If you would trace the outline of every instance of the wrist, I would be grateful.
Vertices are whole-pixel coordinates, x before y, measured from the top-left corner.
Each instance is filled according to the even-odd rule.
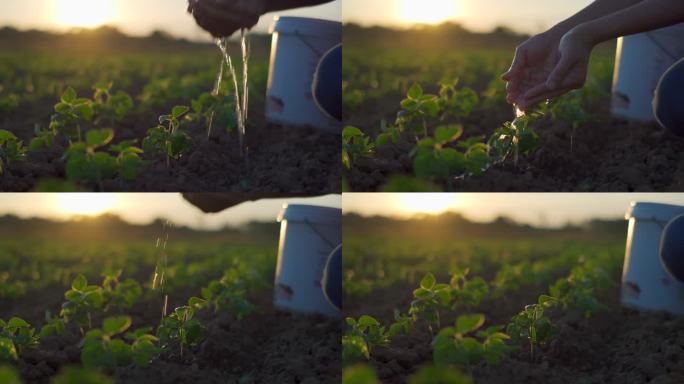
[[[567,32],[567,35],[574,40],[578,41],[592,49],[598,44],[602,41],[600,34],[595,28],[594,23],[590,22],[586,22],[588,23],[583,23],[576,26]]]

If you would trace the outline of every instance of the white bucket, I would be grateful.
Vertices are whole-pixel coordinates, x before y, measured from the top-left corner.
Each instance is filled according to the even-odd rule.
[[[342,42],[342,23],[334,21],[295,17],[276,17],[272,31],[273,35],[266,103],[266,119],[274,123],[295,126],[309,126],[337,134],[341,132],[341,122],[328,115],[317,106],[313,97],[313,79],[319,63],[324,54]]]
[[[678,314],[684,314],[684,284],[677,281],[666,271],[661,262],[660,253],[661,236],[666,225],[674,218],[684,213],[684,206],[650,203],[633,203],[625,218],[629,220],[629,226],[624,267],[622,281],[622,304],[640,309],[655,310],[663,310]]]
[[[278,257],[275,276],[275,283],[274,304],[277,308],[307,313],[318,313],[333,317],[341,317],[341,312],[330,303],[324,294],[321,281],[323,277],[323,271],[330,255],[341,242],[341,223],[342,213],[340,209],[305,205],[289,205],[285,204],[278,219],[281,223],[281,227]]]
[[[611,111],[614,116],[645,122],[655,121],[652,103],[654,92],[662,75],[670,67],[679,59],[684,57],[684,23],[652,31],[619,38],[617,43],[616,60],[613,81],[613,90]]]

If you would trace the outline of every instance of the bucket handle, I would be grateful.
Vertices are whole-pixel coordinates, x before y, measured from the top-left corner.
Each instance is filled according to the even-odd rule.
[[[304,222],[305,223],[310,227],[315,234],[333,249],[337,247],[340,244],[335,244],[331,241],[330,241],[312,224],[309,220],[305,219]]]

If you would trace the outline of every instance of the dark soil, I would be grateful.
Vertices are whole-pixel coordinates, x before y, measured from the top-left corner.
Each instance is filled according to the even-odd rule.
[[[601,292],[600,299],[608,308],[587,319],[576,313],[551,312],[549,316],[559,328],[560,334],[556,340],[535,354],[535,361],[532,361],[526,347],[512,353],[497,366],[482,364],[472,367],[471,373],[475,383],[544,384],[601,384],[684,383],[684,318],[658,312],[640,312],[621,307],[617,298],[619,294],[616,286],[606,292]],[[421,366],[432,362],[431,337],[426,329],[417,328],[412,334],[395,336],[388,348],[377,348],[371,351],[371,363],[377,371],[382,383],[389,384],[402,383]],[[368,297],[376,297],[372,301],[349,299],[345,301],[347,315],[357,317],[364,313],[375,316],[386,325],[391,322],[393,309],[398,308],[405,311],[408,307],[413,287],[406,285],[376,291]],[[485,313],[488,325],[504,324],[527,304],[535,302],[538,295],[546,291],[546,287],[526,287],[495,301],[485,303],[471,312]],[[445,315],[441,325],[451,324],[460,312]]]
[[[494,166],[483,175],[451,180],[451,186],[442,180],[441,187],[455,191],[492,192],[502,191],[577,192],[608,191],[619,192],[684,191],[684,140],[671,134],[654,124],[630,123],[611,118],[606,106],[601,105],[588,112],[593,116],[598,116],[598,121],[584,125],[573,131],[569,122],[552,123],[549,117],[531,125],[542,140],[541,148],[529,158],[521,158],[516,168],[512,163]],[[351,172],[344,173],[352,191],[376,191],[386,183],[391,176],[398,174],[412,174],[412,160],[409,154],[415,145],[415,138],[405,137],[400,143],[377,148],[375,158],[359,160]],[[381,118],[391,122],[401,99],[388,99],[371,102],[355,111],[349,111],[345,123],[360,127],[373,138],[377,135]],[[477,110],[462,122],[464,126],[464,138],[480,135],[490,136],[495,128],[513,119],[513,110],[501,107],[488,110]]]
[[[133,182],[120,178],[105,181],[100,185],[86,186],[99,191],[237,192],[300,195],[312,195],[337,193],[341,190],[339,136],[309,128],[287,127],[270,124],[264,120],[262,107],[255,105],[247,125],[247,136],[248,156],[244,159],[239,156],[238,136],[236,132],[227,133],[219,127],[214,127],[211,139],[207,137],[206,127],[198,124],[188,127],[187,131],[193,139],[194,146],[188,155],[178,161],[173,161],[168,168],[164,160],[145,153],[144,158],[152,162]],[[57,143],[52,149],[30,152],[26,161],[12,163],[0,179],[0,191],[32,191],[41,179],[65,179],[64,163],[61,159],[67,143]],[[154,125],[158,118],[150,113],[144,115],[128,118],[115,129],[115,142],[134,139],[140,144],[148,129]],[[23,111],[10,120],[4,118],[3,126],[28,143],[33,135],[33,124],[26,123],[37,118],[28,116],[31,111]],[[49,121],[49,116],[45,116],[41,121]],[[45,108],[50,111],[51,105]]]
[[[317,316],[310,316],[277,311],[272,306],[272,295],[268,290],[255,295],[251,299],[259,308],[258,312],[238,321],[227,315],[216,315],[210,311],[202,311],[197,316],[208,329],[208,336],[198,347],[185,354],[182,360],[176,354],[164,353],[147,368],[132,366],[118,368],[113,372],[106,372],[121,383],[339,383],[341,379],[340,344],[341,330],[339,321]],[[38,349],[24,351],[16,365],[25,383],[49,383],[51,378],[64,366],[80,364],[80,330],[69,328],[63,336],[43,338]],[[61,289],[54,289],[29,295],[25,301],[5,302],[0,305],[0,319],[18,315],[38,327],[43,323],[44,308],[58,308],[62,300]],[[149,298],[139,302],[128,313],[133,319],[133,328],[158,324],[160,315],[158,299]],[[169,308],[183,304],[192,293],[188,291],[171,294]]]

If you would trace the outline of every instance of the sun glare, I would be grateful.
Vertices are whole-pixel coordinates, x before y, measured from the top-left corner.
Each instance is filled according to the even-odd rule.
[[[412,214],[418,213],[435,214],[441,213],[458,206],[460,201],[458,195],[449,193],[404,193],[395,195],[400,209],[407,213]]]
[[[106,212],[116,206],[117,198],[115,194],[93,193],[65,193],[57,195],[57,203],[59,207],[59,210],[68,215],[76,215],[95,216]]]
[[[114,18],[114,13],[113,0],[55,0],[55,19],[60,25],[70,27],[77,27],[90,28],[99,26],[111,22]]]
[[[437,24],[446,21],[455,17],[457,13],[457,0],[401,0],[399,12],[402,19],[407,23],[428,24]]]

